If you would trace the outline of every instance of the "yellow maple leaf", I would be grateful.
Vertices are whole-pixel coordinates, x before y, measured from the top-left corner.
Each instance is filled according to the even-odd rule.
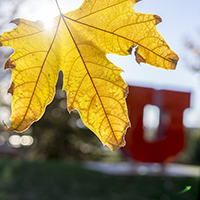
[[[137,47],[135,53],[137,63],[144,62],[149,64],[167,69],[174,69],[179,58],[169,47],[156,29],[156,26],[161,20],[158,16],[138,13],[132,9],[138,0],[85,0],[79,9],[65,14],[61,14],[54,19],[52,28],[47,29],[41,21],[33,22],[23,19],[16,19],[11,22],[18,26],[14,30],[4,33],[0,39],[1,46],[9,46],[14,48],[15,52],[5,64],[5,69],[12,68],[12,84],[9,91],[13,95],[12,104],[11,126],[9,128],[5,125],[7,129],[21,132],[28,128],[32,123],[40,119],[45,111],[45,107],[53,100],[55,92],[55,86],[58,78],[58,74],[61,69],[64,74],[63,83],[63,89],[67,91],[67,103],[69,111],[77,108],[85,125],[93,131],[100,139],[104,145],[108,145],[113,150],[125,145],[124,136],[129,123],[125,99],[128,92],[128,87],[119,74],[123,71],[113,64],[106,58],[106,54],[113,53],[120,55],[127,55],[131,53],[133,47]]]

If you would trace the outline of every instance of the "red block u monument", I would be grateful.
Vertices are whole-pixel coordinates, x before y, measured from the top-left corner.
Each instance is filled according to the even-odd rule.
[[[133,86],[129,86],[129,94],[127,100],[130,122],[131,120],[131,128],[128,129],[126,136],[126,145],[123,150],[129,153],[134,160],[145,162],[158,162],[160,163],[169,161],[173,161],[179,152],[183,150],[185,145],[185,141],[183,121],[183,111],[190,106],[190,93],[165,90],[157,90],[150,88],[139,87]],[[147,141],[145,138],[145,129],[143,123],[143,112],[145,105],[149,105],[147,104],[153,105],[158,107],[160,111],[159,120],[159,125],[156,131],[154,139],[151,141]]]

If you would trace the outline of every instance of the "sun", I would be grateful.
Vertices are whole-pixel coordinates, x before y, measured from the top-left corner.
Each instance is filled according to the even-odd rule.
[[[51,22],[53,21],[52,19],[60,13],[56,7],[55,3],[53,1],[49,1],[48,6],[47,5],[47,1],[44,1],[44,0],[40,2],[42,3],[38,3],[38,6],[34,6],[34,9],[29,8],[32,10],[30,17],[32,18],[29,20],[34,21],[35,21],[39,20],[43,22],[46,28],[51,28],[53,23]]]
[[[18,13],[19,13],[17,17],[23,18],[27,19],[31,21],[35,21],[39,20],[43,22],[46,28],[51,28],[53,24],[53,20],[52,19],[58,15],[59,15],[59,9],[57,8],[56,1],[54,0],[34,0],[36,1],[26,0],[19,8]],[[74,1],[68,0],[57,0],[57,1],[62,12],[65,13],[69,12],[76,9],[82,4],[83,0],[78,0]]]

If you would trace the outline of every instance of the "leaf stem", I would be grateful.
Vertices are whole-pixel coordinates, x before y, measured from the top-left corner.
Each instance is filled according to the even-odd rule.
[[[62,17],[62,13],[59,5],[57,0],[55,0],[57,6],[60,14]]]

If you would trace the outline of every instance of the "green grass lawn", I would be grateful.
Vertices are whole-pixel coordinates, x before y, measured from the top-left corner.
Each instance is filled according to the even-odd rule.
[[[198,178],[186,178],[164,177],[140,176],[119,176],[107,175],[91,171],[84,169],[80,163],[72,163],[52,161],[44,162],[33,162],[10,160],[4,160],[0,160],[0,200],[180,200],[197,200],[198,192]],[[182,194],[176,194],[189,185],[192,186],[191,190]]]

